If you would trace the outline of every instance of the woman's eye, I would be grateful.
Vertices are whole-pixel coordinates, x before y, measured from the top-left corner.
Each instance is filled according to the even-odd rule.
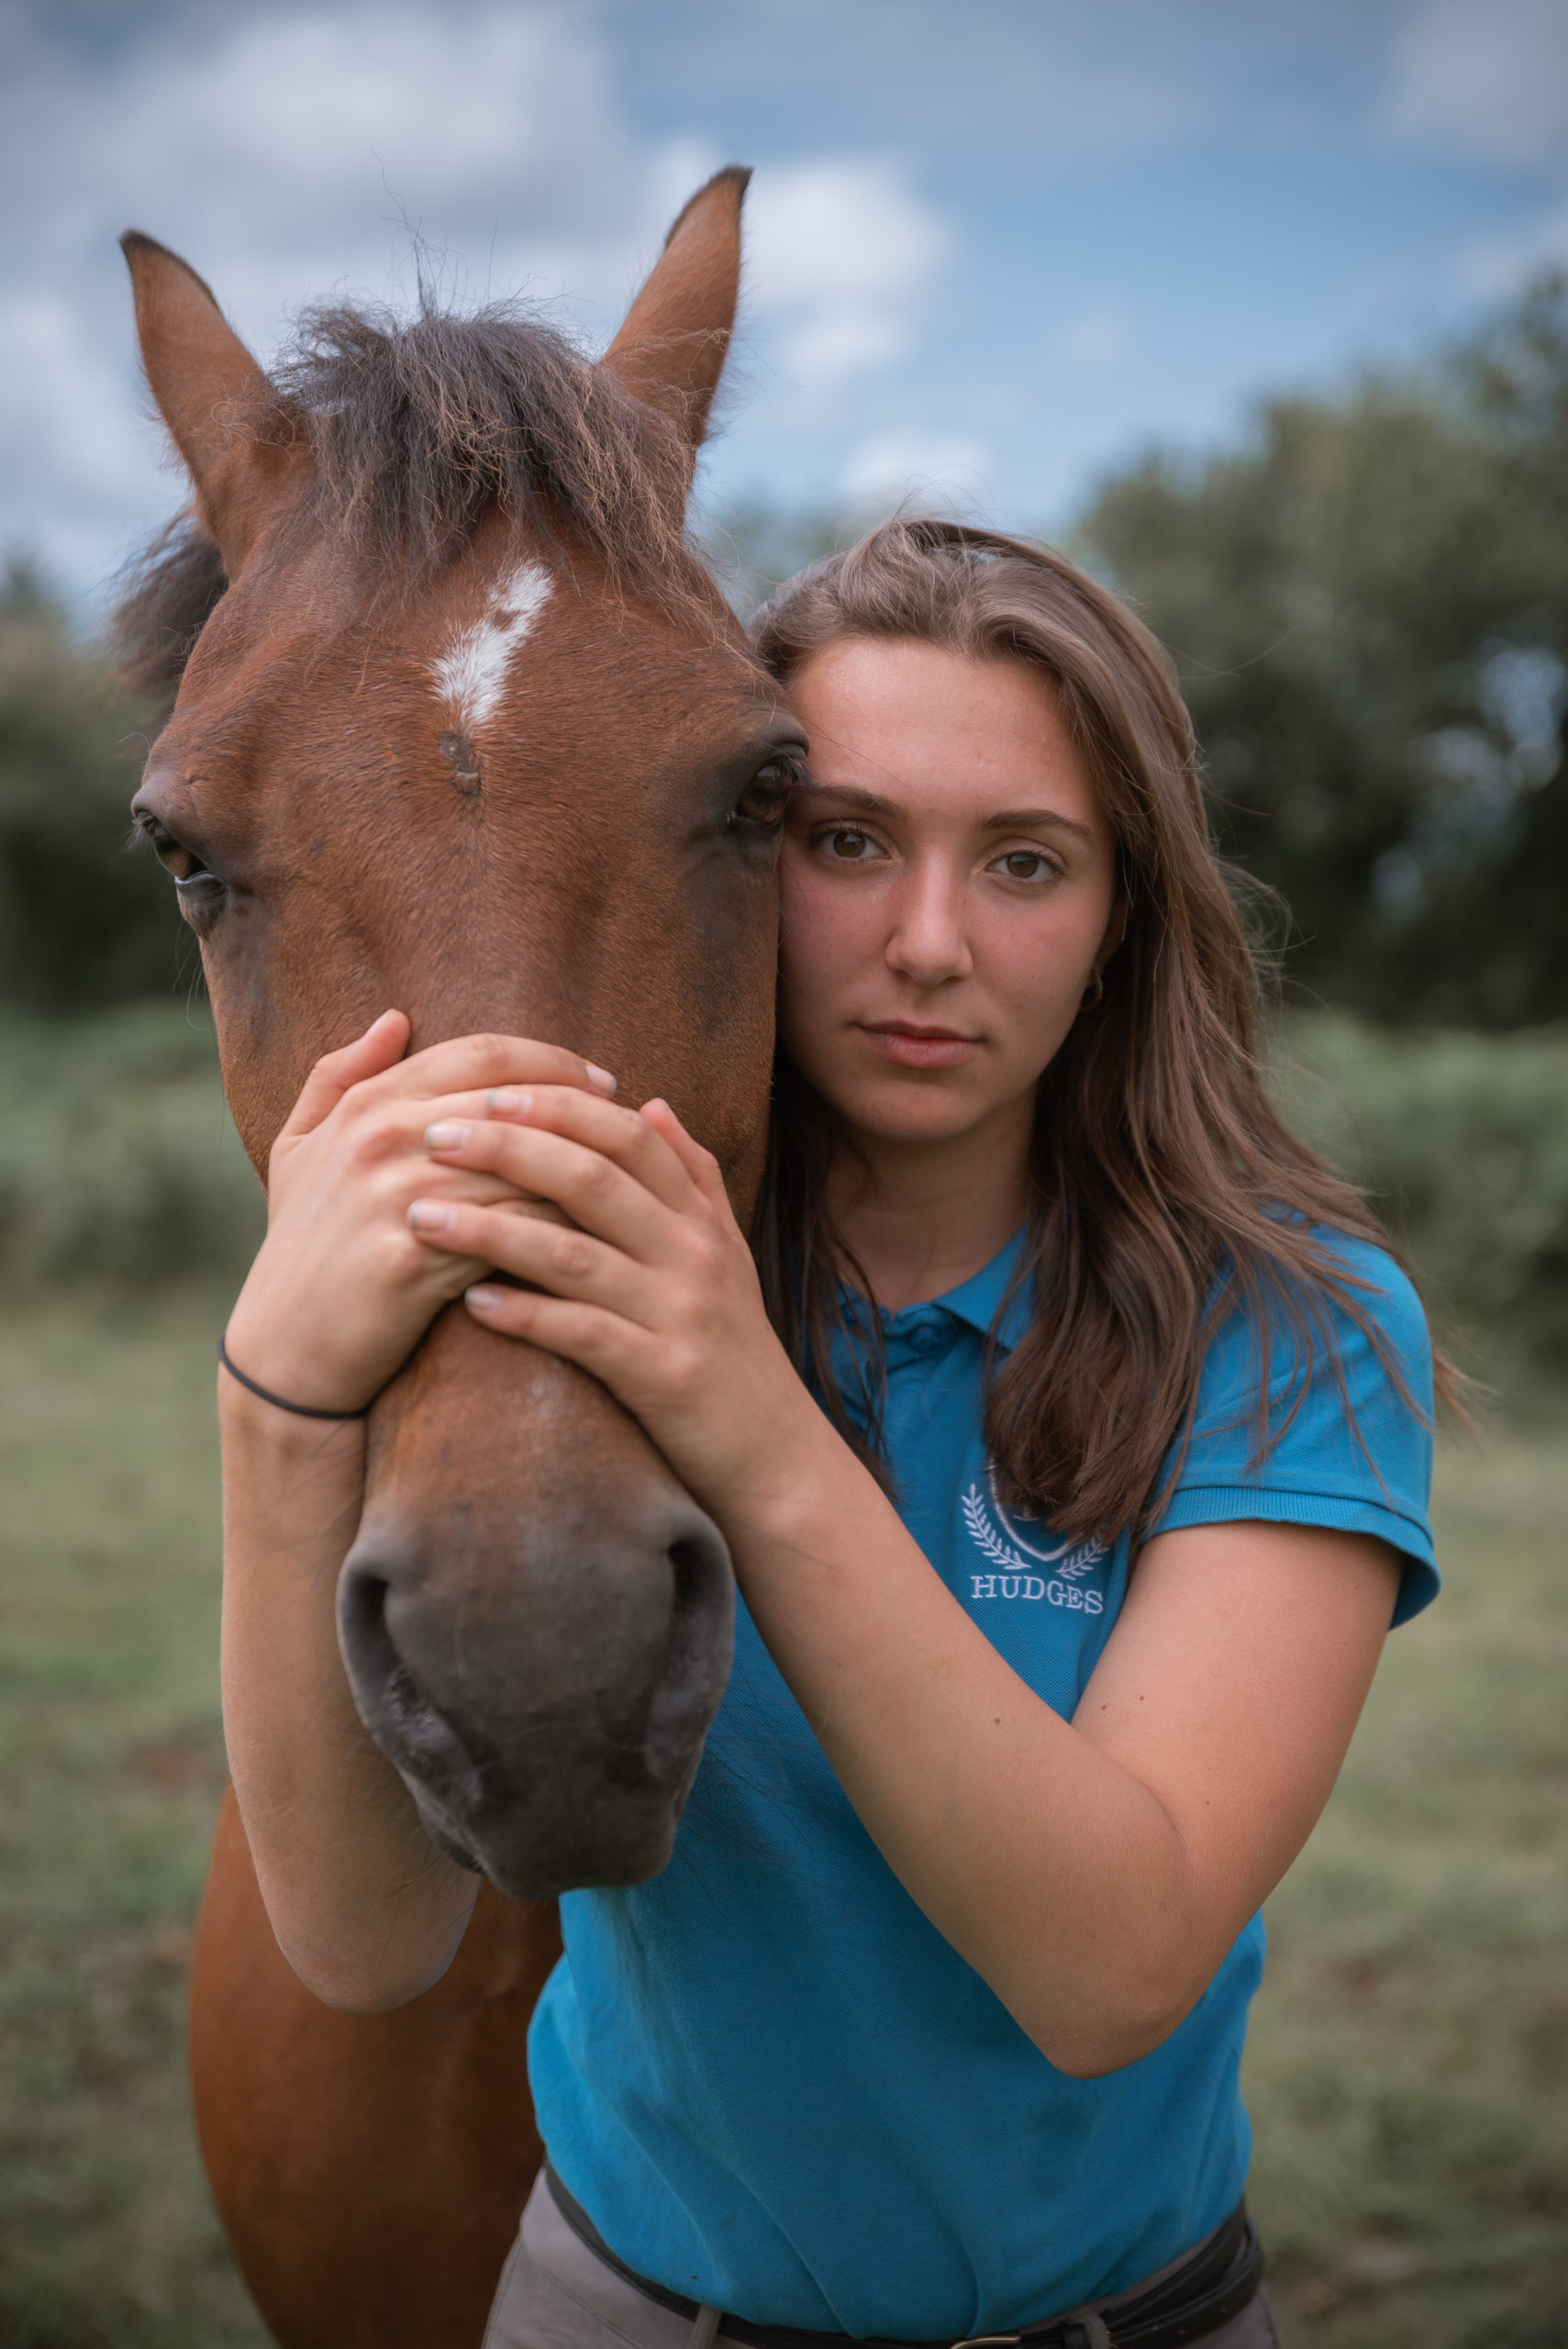
[[[1049,858],[1037,852],[1011,852],[997,861],[999,867],[1007,877],[1021,882],[1033,882],[1052,876],[1057,869]]]
[[[782,822],[796,770],[783,760],[770,762],[757,772],[738,801],[732,819],[750,826],[773,829]]]
[[[822,845],[836,861],[855,862],[864,861],[873,852],[873,844],[869,836],[860,829],[851,827],[838,827],[822,836]]]

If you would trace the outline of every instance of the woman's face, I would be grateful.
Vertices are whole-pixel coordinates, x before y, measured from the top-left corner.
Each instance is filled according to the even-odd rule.
[[[791,1060],[860,1138],[895,1143],[942,1142],[967,1133],[1025,1102],[1069,1030],[1096,969],[1120,936],[1116,844],[1044,674],[1018,659],[976,660],[914,641],[851,637],[828,647],[791,678],[791,700],[809,736],[811,785],[795,796],[787,819],[782,863],[781,1035]]]

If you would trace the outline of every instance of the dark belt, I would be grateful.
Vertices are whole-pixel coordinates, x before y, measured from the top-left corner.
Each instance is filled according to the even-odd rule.
[[[932,2343],[890,2342],[795,2328],[758,2324],[728,2313],[721,2314],[717,2330],[753,2349],[1179,2349],[1209,2337],[1242,2312],[1258,2290],[1262,2276],[1262,2251],[1243,2203],[1207,2238],[1154,2281],[1014,2331]],[[695,2322],[702,2305],[644,2277],[617,2258],[549,2166],[544,2174],[552,2198],[569,2226],[607,2266],[650,2299]]]

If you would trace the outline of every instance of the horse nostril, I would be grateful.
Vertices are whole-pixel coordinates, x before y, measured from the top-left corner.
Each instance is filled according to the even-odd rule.
[[[358,1571],[343,1575],[339,1595],[339,1641],[357,1696],[362,1690],[374,1705],[378,1732],[389,1737],[397,1751],[413,1758],[421,1741],[421,1730],[432,1711],[397,1650],[387,1621],[388,1581],[373,1571]]]
[[[357,1684],[361,1674],[368,1679],[380,1664],[384,1666],[393,1651],[385,1617],[388,1584],[384,1575],[350,1563],[343,1571],[339,1583],[337,1609],[339,1643],[352,1680]]]
[[[729,1631],[733,1603],[733,1578],[727,1549],[716,1528],[701,1519],[669,1540],[665,1552],[671,1574],[671,1613],[664,1670],[652,1693],[648,1720],[647,1748],[649,1764],[657,1778],[665,1778],[677,1750],[684,1754],[690,1744],[692,1716],[716,1705],[728,1674],[731,1645]]]
[[[339,1647],[358,1709],[367,1729],[406,1780],[420,1787],[437,1778],[455,1795],[476,1798],[482,1790],[480,1765],[418,1682],[399,1650],[388,1621],[389,1580],[372,1563],[357,1564],[351,1556],[340,1575],[338,1592],[338,1621]]]

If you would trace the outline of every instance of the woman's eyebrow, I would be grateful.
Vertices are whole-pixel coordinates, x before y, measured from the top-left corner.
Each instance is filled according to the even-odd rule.
[[[858,786],[829,782],[809,775],[799,787],[801,796],[829,799],[861,812],[891,819],[904,818],[907,811],[899,803]],[[1065,831],[1093,846],[1095,836],[1089,827],[1056,810],[1046,808],[1004,810],[982,818],[980,829],[1000,831],[1051,829]]]
[[[1055,810],[1037,808],[999,812],[984,818],[982,829],[992,830],[1018,830],[1050,829],[1064,830],[1092,845],[1095,837],[1089,827]]]
[[[802,794],[843,802],[862,812],[895,818],[901,818],[906,811],[895,802],[857,786],[825,782],[808,774],[798,788]]]

